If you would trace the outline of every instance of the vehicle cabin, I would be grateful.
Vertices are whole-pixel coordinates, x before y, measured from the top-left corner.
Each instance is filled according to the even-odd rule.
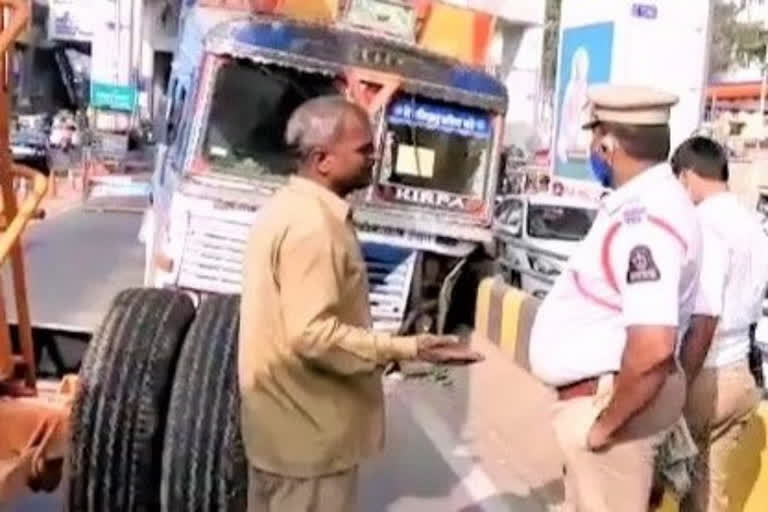
[[[286,182],[295,165],[282,136],[291,113],[303,102],[319,95],[343,94],[367,108],[375,127],[378,160],[372,186],[351,200],[371,279],[371,301],[376,329],[396,332],[410,330],[419,314],[406,319],[408,309],[430,316],[432,329],[443,330],[448,307],[464,264],[492,242],[491,225],[507,96],[505,86],[491,75],[396,38],[340,24],[316,24],[266,16],[245,16],[222,10],[197,7],[186,13],[171,78],[165,135],[158,152],[148,229],[146,282],[149,286],[181,288],[200,293],[238,293],[240,286],[243,247],[259,206]]]

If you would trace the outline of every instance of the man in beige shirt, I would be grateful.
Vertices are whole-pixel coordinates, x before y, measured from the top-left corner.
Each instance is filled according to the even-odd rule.
[[[245,260],[239,353],[239,377],[242,400],[242,427],[244,443],[251,468],[249,483],[249,512],[343,512],[355,509],[358,463],[382,449],[384,438],[382,367],[390,361],[418,359],[434,362],[470,362],[481,358],[453,337],[422,336],[406,337],[372,332],[366,269],[345,195],[368,185],[374,161],[373,135],[366,111],[338,96],[312,99],[294,112],[286,129],[286,142],[298,155],[298,174],[263,208],[251,233]]]

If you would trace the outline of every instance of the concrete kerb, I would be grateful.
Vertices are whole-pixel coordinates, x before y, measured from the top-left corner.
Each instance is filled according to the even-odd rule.
[[[540,301],[534,297],[518,289],[505,284],[500,276],[483,280],[479,286],[475,319],[475,333],[496,345],[517,364],[528,371],[529,368],[529,339],[532,326]]]

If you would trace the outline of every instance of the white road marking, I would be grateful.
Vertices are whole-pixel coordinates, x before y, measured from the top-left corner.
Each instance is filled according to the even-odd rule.
[[[499,496],[502,494],[479,464],[475,463],[470,457],[462,455],[471,453],[469,447],[460,443],[437,413],[423,401],[415,400],[411,397],[407,400],[401,399],[396,392],[389,396],[399,401],[409,412],[422,429],[424,434],[430,439],[435,448],[451,469],[460,479],[459,483],[479,508],[482,502],[482,510],[486,512],[509,512],[509,506],[504,504]]]

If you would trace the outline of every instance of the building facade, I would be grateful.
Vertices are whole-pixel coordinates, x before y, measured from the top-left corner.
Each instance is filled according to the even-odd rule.
[[[490,0],[444,0],[445,2],[489,13],[497,18],[494,40],[489,57],[489,66],[507,85],[509,97],[509,112],[507,117],[506,142],[531,151],[545,144],[549,133],[547,119],[549,115],[548,97],[541,88],[541,68],[544,38],[546,0],[529,0],[521,2]]]
[[[115,100],[118,110],[97,115],[96,123],[98,128],[122,130],[139,122],[156,119],[163,110],[172,57],[177,41],[178,16],[184,0],[34,0],[48,21],[38,35],[42,46],[75,50],[87,57],[90,85],[85,85],[90,103]],[[546,0],[530,0],[523,2],[488,0],[442,0],[447,3],[491,14],[496,18],[493,40],[487,63],[490,70],[500,76],[508,86],[509,99],[508,133],[512,143],[525,146],[527,140],[538,137],[536,128],[541,112],[542,96],[539,86]],[[126,110],[129,105],[135,107],[130,111]],[[70,62],[70,67],[79,67]]]

